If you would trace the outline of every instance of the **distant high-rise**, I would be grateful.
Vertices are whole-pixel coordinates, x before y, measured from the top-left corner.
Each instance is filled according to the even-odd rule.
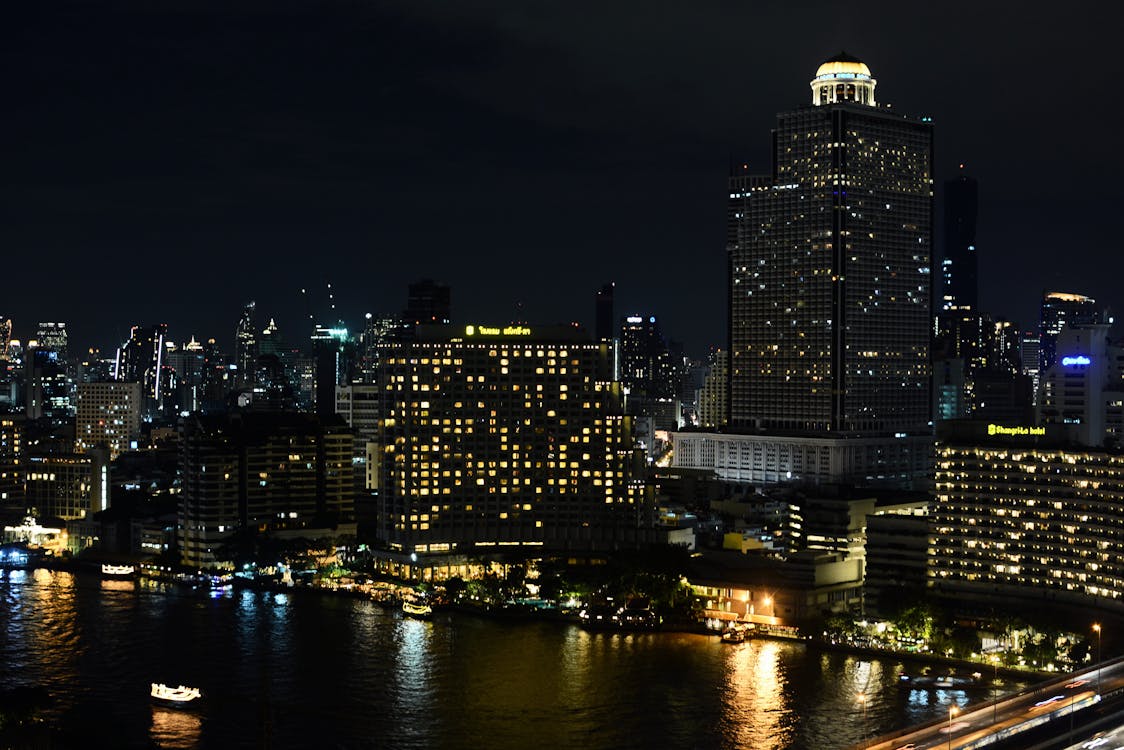
[[[743,168],[730,178],[728,230],[730,371],[730,424],[732,428],[819,433],[886,434],[927,431],[930,418],[930,317],[932,246],[932,126],[928,118],[907,117],[874,102],[875,81],[864,62],[843,53],[822,63],[811,83],[813,105],[778,115],[771,176],[754,177]]]
[[[315,412],[325,420],[336,414],[336,389],[338,385],[344,385],[348,383],[355,353],[355,344],[346,327],[341,323],[334,327],[316,326],[312,339],[315,364]]]
[[[165,393],[166,377],[164,357],[166,350],[164,343],[167,332],[167,324],[162,323],[146,327],[134,326],[131,330],[130,339],[118,349],[114,380],[122,382],[132,382],[141,384],[145,402],[145,410],[150,413],[162,408]]]
[[[258,353],[258,339],[254,320],[256,308],[256,303],[252,301],[245,305],[236,328],[235,347],[235,364],[237,368],[237,381],[242,387],[247,387],[253,384],[255,366]]]
[[[381,355],[381,347],[391,340],[400,325],[400,320],[395,316],[387,314],[377,316],[367,312],[365,327],[360,339],[360,352],[358,372],[360,379],[365,383],[375,383],[377,379],[377,368],[379,364]]]
[[[663,337],[657,317],[652,315],[631,315],[622,320],[620,330],[620,380],[634,395],[670,399],[678,396],[678,372],[673,365],[667,341]]]
[[[119,454],[132,448],[140,436],[141,406],[142,395],[140,382],[96,382],[92,383],[80,383],[77,388],[76,451],[80,453],[97,446],[106,446],[110,451],[110,460],[115,459]]]
[[[12,319],[0,315],[0,361],[5,361],[9,356],[12,333]]]
[[[962,174],[956,179],[945,181],[943,257],[941,263],[942,291],[941,310],[978,310],[978,263],[976,245],[976,232],[978,209],[978,184],[975,179]]]
[[[710,368],[698,397],[699,426],[706,428],[717,428],[725,426],[728,413],[727,399],[729,390],[727,382],[728,364],[728,352],[720,349],[712,353],[711,357]]]
[[[42,350],[51,350],[57,353],[58,359],[65,363],[68,359],[69,354],[67,324],[62,322],[40,322],[37,326],[36,339],[37,347]]]
[[[1054,363],[1056,358],[1056,343],[1059,332],[1066,326],[1095,324],[1108,321],[1099,309],[1094,299],[1080,294],[1061,292],[1049,292],[1044,294],[1040,310],[1039,339],[1039,374],[1041,378]]]
[[[407,306],[403,314],[406,323],[413,325],[450,323],[451,319],[451,290],[449,286],[429,279],[423,279],[409,285]]]
[[[616,334],[614,322],[614,283],[610,282],[602,286],[596,294],[595,315],[595,338],[599,341],[611,340]]]

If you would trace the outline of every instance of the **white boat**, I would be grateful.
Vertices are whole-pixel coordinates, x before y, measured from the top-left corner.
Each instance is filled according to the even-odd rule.
[[[722,633],[721,640],[723,643],[734,644],[739,644],[744,642],[745,636],[741,630],[736,628],[730,628]]]
[[[407,615],[419,618],[428,618],[432,613],[432,609],[428,604],[415,602],[410,600],[404,600],[402,606],[402,611]]]
[[[196,701],[202,698],[202,693],[199,688],[189,687],[183,685],[173,688],[161,683],[151,683],[151,696],[154,701],[168,706],[185,708],[190,706]]]
[[[134,566],[127,565],[101,564],[101,574],[114,577],[125,577],[133,575],[136,571]]]

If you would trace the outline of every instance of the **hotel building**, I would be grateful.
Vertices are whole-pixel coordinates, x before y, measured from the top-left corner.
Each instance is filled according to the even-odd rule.
[[[940,426],[929,551],[929,585],[943,595],[985,599],[1008,598],[1037,602],[1063,602],[1124,609],[1124,452],[1078,446],[1066,440],[1065,425],[1007,425],[979,422],[949,422]]]
[[[389,345],[383,353],[379,384],[382,391],[380,439],[368,469],[378,473],[377,535],[392,556],[484,554],[498,549],[593,550],[636,544],[639,530],[651,526],[650,506],[639,480],[630,419],[623,415],[621,385],[612,380],[610,342],[592,342],[579,327],[423,325],[417,328],[417,340]]]

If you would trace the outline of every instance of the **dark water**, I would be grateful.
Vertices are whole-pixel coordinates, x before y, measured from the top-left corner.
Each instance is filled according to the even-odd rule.
[[[902,662],[821,652],[798,643],[755,641],[732,647],[713,637],[667,633],[625,635],[588,632],[569,625],[484,620],[462,615],[439,615],[430,622],[410,620],[365,601],[307,593],[235,592],[216,598],[202,592],[41,570],[0,572],[0,685],[44,685],[55,699],[47,714],[66,746],[105,747],[309,748],[761,748],[840,748],[859,741],[862,736],[946,715],[950,700],[963,706],[970,698],[962,693],[902,693],[894,683]],[[207,704],[194,714],[151,707],[147,693],[151,681],[202,687]],[[858,693],[867,695],[865,717]]]

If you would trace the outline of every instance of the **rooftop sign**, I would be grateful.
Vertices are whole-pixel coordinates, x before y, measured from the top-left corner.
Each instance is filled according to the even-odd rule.
[[[1090,357],[1083,355],[1075,355],[1071,356],[1063,357],[1061,361],[1063,366],[1091,365],[1091,361]]]
[[[500,327],[466,325],[465,330],[465,335],[468,336],[480,335],[485,336],[502,336],[507,337],[512,336],[517,337],[528,336],[532,336],[532,329],[528,327],[519,325]]]
[[[1047,433],[1045,427],[1025,426],[1005,426],[992,423],[988,425],[988,435],[1030,436],[1043,436]]]

